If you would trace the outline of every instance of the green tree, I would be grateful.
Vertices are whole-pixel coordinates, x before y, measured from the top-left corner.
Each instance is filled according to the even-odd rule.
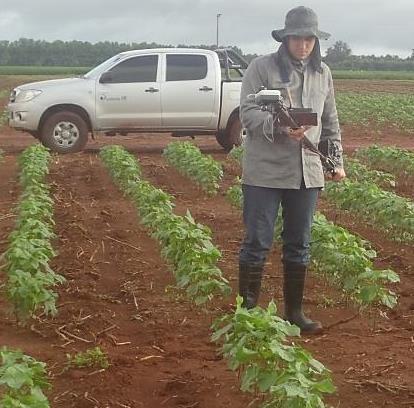
[[[336,41],[335,44],[327,49],[326,54],[325,61],[329,64],[336,64],[342,62],[343,62],[349,58],[352,54],[352,50],[351,49],[347,43],[343,41]]]

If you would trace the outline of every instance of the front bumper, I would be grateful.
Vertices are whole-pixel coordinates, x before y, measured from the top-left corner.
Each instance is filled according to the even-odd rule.
[[[7,113],[8,117],[8,125],[13,128],[20,130],[28,130],[33,131],[37,130],[40,121],[41,113],[36,110],[34,104],[28,103],[9,103],[6,108]]]

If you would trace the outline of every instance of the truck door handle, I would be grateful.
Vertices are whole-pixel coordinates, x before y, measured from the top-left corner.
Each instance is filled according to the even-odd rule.
[[[152,93],[159,92],[159,89],[153,88],[155,87],[151,87],[147,89],[144,91],[146,92]]]
[[[199,91],[211,91],[214,89],[207,86],[202,86],[204,87],[199,88]]]

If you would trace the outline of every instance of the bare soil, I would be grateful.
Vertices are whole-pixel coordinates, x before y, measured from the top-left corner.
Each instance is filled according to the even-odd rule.
[[[384,81],[376,80],[363,80],[335,79],[335,91],[350,91],[360,93],[373,92],[396,93],[403,93],[412,94],[414,90],[414,81],[410,80],[388,80]]]
[[[229,310],[237,290],[237,254],[243,235],[241,213],[229,205],[225,193],[239,170],[230,164],[213,137],[195,139],[200,149],[225,164],[225,178],[217,197],[206,197],[197,186],[168,165],[162,156],[162,150],[171,140],[169,135],[148,135],[102,138],[89,143],[84,153],[55,157],[49,177],[55,201],[56,239],[54,245],[58,252],[52,267],[67,278],[67,283],[59,288],[58,316],[50,318],[41,315],[24,327],[17,324],[4,295],[0,296],[0,344],[17,348],[48,364],[53,389],[48,393],[52,407],[76,408],[99,407],[179,407],[184,408],[247,407],[254,396],[241,394],[236,373],[231,372],[210,340],[210,326],[215,316]],[[371,241],[378,252],[377,267],[393,269],[400,274],[401,283],[395,288],[401,299],[395,311],[374,310],[360,313],[321,278],[311,275],[308,280],[305,301],[305,309],[313,317],[321,320],[328,329],[320,336],[303,338],[299,341],[331,370],[338,392],[327,399],[334,407],[414,407],[414,254],[412,246],[395,243],[353,215],[337,211],[321,200],[320,207],[329,218]],[[224,254],[219,266],[234,288],[232,298],[214,302],[209,311],[193,306],[175,288],[172,273],[160,254],[160,248],[141,225],[133,206],[115,186],[97,156],[100,146],[114,143],[122,144],[140,160],[145,178],[174,196],[177,213],[182,214],[189,209],[197,221],[212,228],[214,242]],[[7,249],[7,238],[15,221],[12,210],[18,199],[16,156],[35,139],[3,127],[0,131],[0,146],[6,153],[4,162],[0,166],[0,254]],[[407,134],[373,133],[346,126],[343,130],[344,147],[348,152],[374,142],[414,149],[414,139]],[[267,262],[261,305],[265,305],[272,297],[282,309],[280,250],[276,244]],[[110,369],[66,369],[66,355],[99,346],[109,355]],[[406,185],[407,193],[413,197],[414,185]],[[6,278],[0,275],[0,285]]]

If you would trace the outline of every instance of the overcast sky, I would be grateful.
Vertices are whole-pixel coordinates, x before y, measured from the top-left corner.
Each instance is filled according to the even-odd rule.
[[[107,40],[122,42],[155,42],[165,44],[215,44],[217,13],[223,14],[219,19],[219,41],[221,45],[237,45],[246,53],[256,53],[261,54],[273,51],[277,45],[270,35],[271,30],[283,28],[286,12],[293,7],[303,5],[313,8],[319,16],[319,28],[332,34],[331,40],[322,43],[323,50],[338,40],[347,42],[354,54],[395,54],[405,57],[409,56],[414,45],[414,0],[310,0],[300,3],[283,0],[116,0],[111,1],[99,0],[21,0],[17,1],[0,0],[0,40],[15,40],[22,37],[49,40],[80,40],[94,42]]]

